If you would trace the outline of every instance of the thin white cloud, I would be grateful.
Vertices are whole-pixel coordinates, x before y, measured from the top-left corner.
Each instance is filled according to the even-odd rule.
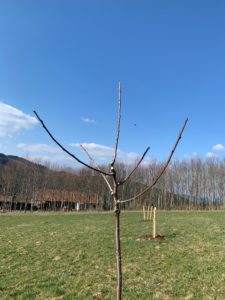
[[[98,144],[92,143],[82,143],[83,147],[90,153],[93,158],[95,158],[99,160],[104,160],[104,161],[109,159],[113,157],[113,148],[106,146]],[[72,143],[71,146],[74,147],[80,148],[80,144],[78,143]]]
[[[24,113],[16,108],[4,103],[0,101],[0,137],[9,136],[11,136],[16,133],[23,129],[32,129],[38,122],[35,118],[29,115]]]
[[[198,153],[197,152],[193,152],[192,155],[192,157],[198,157]]]
[[[95,120],[88,117],[82,117],[82,121],[85,123],[95,123]]]
[[[46,144],[29,144],[19,143],[21,144],[17,144],[16,147],[21,150],[31,153],[50,153],[54,154],[61,153],[62,151],[59,147],[53,146]]]
[[[212,152],[208,152],[206,155],[207,158],[214,158],[218,156],[216,154]]]
[[[184,157],[186,159],[195,159],[199,158],[199,154],[198,153],[194,151],[194,152],[191,153],[193,154],[185,154]]]
[[[73,159],[62,151],[59,147],[46,144],[30,144],[20,143],[16,145],[17,149],[23,151],[27,159],[45,162],[49,162],[54,164],[65,165],[72,165],[76,166],[77,164]],[[112,160],[114,152],[114,148],[94,143],[81,143],[84,147],[90,154],[95,160],[104,163],[106,163]],[[128,163],[133,163],[137,161],[141,157],[137,153],[131,152],[125,152],[118,149],[118,160]],[[74,143],[69,145],[76,148],[80,148],[80,143]],[[143,163],[144,165],[150,162],[150,158],[146,157]]]
[[[16,145],[17,149],[18,149],[24,152],[23,158],[24,157],[31,161],[35,161],[45,165],[49,163],[55,165],[59,165],[64,166],[73,165],[73,159],[62,151],[59,147],[46,144],[29,144],[21,143]]]
[[[225,151],[225,147],[221,144],[217,144],[213,146],[212,149],[218,151]]]
[[[107,161],[112,159],[113,157],[114,149],[111,147],[94,143],[82,143],[82,144],[84,147],[90,154],[94,159],[102,161]],[[137,153],[131,152],[126,152],[119,150],[118,151],[118,159],[120,160],[124,160],[130,162],[136,161],[136,160],[140,158],[140,157]],[[80,144],[78,143],[73,143],[69,146],[76,147],[80,147]]]

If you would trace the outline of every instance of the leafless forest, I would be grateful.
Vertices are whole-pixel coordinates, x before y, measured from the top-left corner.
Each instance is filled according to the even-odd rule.
[[[103,184],[100,174],[88,169],[71,169],[53,166],[49,164],[42,165],[38,162],[32,163],[27,160],[12,160],[0,166],[0,209],[5,210],[21,210],[25,211],[36,210],[81,210],[85,209],[100,210],[108,210],[112,208],[110,194],[106,185]],[[225,198],[225,160],[210,159],[204,160],[197,158],[180,161],[174,160],[170,165],[164,175],[153,189],[142,197],[133,202],[123,204],[122,207],[129,209],[138,209],[144,204],[155,205],[160,209],[223,209]],[[141,191],[154,177],[157,174],[163,163],[154,161],[139,168],[121,189],[120,199],[126,199],[131,197]],[[119,177],[124,178],[134,166],[120,163],[117,166]],[[104,170],[104,165],[100,167]]]

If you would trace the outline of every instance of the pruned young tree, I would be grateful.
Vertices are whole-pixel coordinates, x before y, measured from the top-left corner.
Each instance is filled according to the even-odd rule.
[[[170,162],[177,146],[181,138],[183,132],[187,124],[188,118],[186,118],[180,132],[168,158],[155,177],[142,191],[128,199],[120,199],[119,194],[119,189],[124,185],[137,169],[143,160],[150,148],[148,146],[140,159],[129,173],[122,180],[118,178],[117,173],[116,163],[118,154],[118,148],[120,136],[121,110],[121,85],[119,81],[118,96],[118,112],[117,127],[115,144],[113,157],[111,162],[109,166],[109,171],[106,171],[99,167],[96,162],[87,151],[84,146],[80,144],[81,147],[90,160],[92,161],[93,165],[88,164],[83,161],[76,156],[67,149],[54,137],[45,124],[36,111],[34,113],[49,136],[62,150],[79,163],[84,166],[100,174],[103,178],[109,190],[111,195],[111,199],[113,202],[115,222],[115,249],[117,269],[117,275],[116,298],[118,300],[122,300],[122,258],[121,251],[120,228],[120,220],[121,204],[128,203],[133,201],[138,198],[142,196],[154,187],[164,173]]]

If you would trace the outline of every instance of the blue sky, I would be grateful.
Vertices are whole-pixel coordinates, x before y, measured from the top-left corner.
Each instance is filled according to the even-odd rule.
[[[115,0],[14,0],[1,0],[0,5],[0,152],[34,158],[40,158],[67,165],[73,164],[54,145],[38,123],[34,120],[32,110],[36,109],[54,135],[71,151],[83,158],[84,156],[77,144],[84,143],[89,152],[100,162],[110,161],[111,149],[115,143],[117,111],[118,80],[122,82],[122,109],[120,151],[120,160],[130,162],[142,154],[147,146],[151,147],[148,158],[165,159],[170,152],[185,117],[189,116],[189,122],[175,155],[179,159],[187,158],[197,154],[201,157],[214,156],[222,157],[225,153],[225,124],[224,120],[225,102],[225,1],[191,0],[187,1]]]

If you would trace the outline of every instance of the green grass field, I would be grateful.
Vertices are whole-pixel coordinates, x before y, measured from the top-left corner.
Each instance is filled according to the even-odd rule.
[[[116,271],[114,248],[114,221],[112,213],[46,214],[28,214],[0,215],[0,299],[95,299],[115,299]],[[121,232],[123,263],[123,299],[225,299],[225,212],[159,212],[157,233],[167,236],[165,241],[136,241],[138,237],[150,233],[150,222],[142,222],[142,212],[128,212],[121,215]]]

